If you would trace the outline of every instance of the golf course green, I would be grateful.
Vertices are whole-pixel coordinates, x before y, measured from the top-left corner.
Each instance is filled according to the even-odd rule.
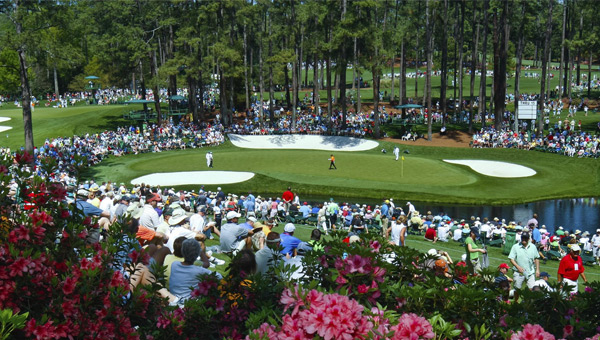
[[[228,142],[217,147],[131,155],[109,159],[85,172],[84,177],[101,181],[128,182],[137,177],[152,173],[207,170],[205,162],[205,154],[209,149],[214,155],[214,170],[249,171],[258,174],[249,181],[221,186],[228,192],[240,192],[251,190],[261,194],[279,194],[289,185],[302,196],[319,195],[333,195],[339,197],[379,199],[387,197],[397,197],[409,200],[461,204],[503,204],[528,202],[546,199],[593,196],[599,192],[598,161],[591,159],[574,159],[559,155],[530,151],[506,149],[467,149],[402,146],[402,150],[408,150],[404,160],[395,161],[393,155],[381,153],[380,148],[392,149],[394,144],[390,142],[380,143],[380,147],[369,151],[353,152],[335,152],[338,170],[328,170],[328,152],[307,150],[251,150],[235,147]],[[502,161],[526,166],[538,172],[533,176],[521,178],[499,178],[479,174],[467,166],[447,163],[442,159],[474,159]],[[199,185],[175,187],[179,189],[197,189]],[[217,184],[206,188],[216,190]]]

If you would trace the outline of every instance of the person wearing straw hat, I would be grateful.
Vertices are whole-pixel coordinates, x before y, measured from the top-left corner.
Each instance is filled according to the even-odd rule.
[[[579,255],[581,250],[578,244],[573,244],[570,249],[570,253],[562,258],[559,265],[557,281],[563,286],[566,286],[571,294],[574,294],[578,292],[578,281],[580,275],[585,283],[588,282],[584,272],[585,270],[582,259]]]

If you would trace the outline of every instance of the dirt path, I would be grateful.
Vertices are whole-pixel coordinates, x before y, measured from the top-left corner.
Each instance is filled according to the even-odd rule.
[[[471,135],[465,132],[457,131],[449,131],[444,135],[440,135],[440,133],[434,133],[431,142],[426,139],[419,139],[415,141],[404,141],[400,139],[388,138],[384,138],[381,140],[406,145],[428,146],[443,147],[466,148],[470,148],[469,144],[472,139]]]

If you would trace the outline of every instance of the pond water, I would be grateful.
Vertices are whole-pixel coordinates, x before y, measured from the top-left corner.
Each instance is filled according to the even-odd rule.
[[[505,219],[507,224],[510,221],[521,222],[524,226],[534,213],[538,214],[539,225],[545,225],[551,233],[561,225],[566,230],[573,231],[577,229],[594,234],[596,229],[600,228],[600,198],[576,198],[569,199],[548,200],[516,205],[492,206],[477,206],[442,204],[411,201],[415,208],[423,214],[430,210],[433,214],[444,212],[454,219],[463,219],[468,220],[472,216]],[[321,197],[301,197],[301,201],[307,201],[311,203],[321,203],[329,200],[329,198]],[[354,199],[348,199],[348,203],[358,203],[374,206],[382,201]],[[406,210],[406,201],[397,199],[394,203]]]

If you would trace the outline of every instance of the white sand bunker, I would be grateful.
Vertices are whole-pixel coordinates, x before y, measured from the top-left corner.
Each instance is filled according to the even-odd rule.
[[[243,135],[229,134],[229,138],[236,147],[255,149],[291,149],[341,151],[363,151],[372,149],[378,146],[377,142],[369,140],[351,137],[311,135]]]
[[[527,177],[535,175],[536,171],[530,168],[512,163],[496,161],[476,160],[443,160],[448,163],[464,165],[468,166],[473,170],[481,174],[494,177],[507,178],[514,178]]]
[[[6,131],[12,129],[12,127],[8,126],[0,126],[0,132]],[[0,117],[0,122],[3,122],[11,120],[11,118],[9,117]]]
[[[254,177],[254,173],[250,172],[220,171],[190,171],[188,172],[179,172],[157,173],[147,175],[139,177],[131,181],[132,184],[139,184],[143,183],[152,185],[171,186],[179,185],[196,184],[208,185],[215,184],[228,184],[246,181]]]

